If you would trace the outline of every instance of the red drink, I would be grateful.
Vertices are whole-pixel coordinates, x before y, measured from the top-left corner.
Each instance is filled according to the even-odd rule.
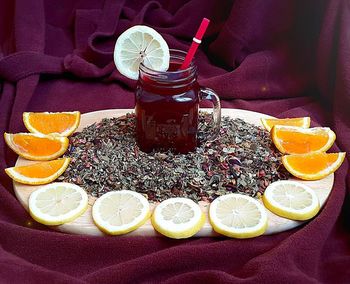
[[[140,66],[140,72],[136,94],[136,104],[135,108],[136,116],[136,136],[137,142],[141,150],[145,152],[150,152],[153,150],[170,150],[180,153],[185,153],[196,150],[197,142],[198,116],[199,103],[201,91],[197,81],[197,70],[196,66],[192,64],[185,70],[178,70],[183,60],[184,54],[180,51],[171,51],[170,64],[168,72],[160,72],[149,69],[142,64]]]

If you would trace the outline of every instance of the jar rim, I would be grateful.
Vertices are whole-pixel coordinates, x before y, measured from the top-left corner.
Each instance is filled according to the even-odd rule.
[[[182,70],[168,71],[157,71],[146,66],[145,66],[143,62],[140,63],[139,68],[139,72],[141,71],[146,74],[152,76],[159,76],[172,74],[173,75],[178,75],[182,73],[187,73],[191,74],[196,71],[197,68],[195,64],[195,60],[193,59],[190,64],[188,68]],[[181,59],[182,62],[185,58],[187,53],[184,51],[176,49],[169,49],[170,55],[170,59],[172,58]]]

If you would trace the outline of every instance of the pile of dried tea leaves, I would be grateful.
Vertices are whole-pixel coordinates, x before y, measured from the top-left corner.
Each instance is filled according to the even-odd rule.
[[[62,181],[71,182],[82,186],[90,195],[98,197],[109,191],[125,189],[137,191],[147,196],[150,201],[160,201],[172,197],[187,197],[197,201],[210,201],[221,195],[233,192],[243,193],[255,197],[261,195],[271,182],[281,179],[288,179],[289,175],[281,164],[281,155],[274,147],[267,131],[254,125],[247,123],[241,119],[234,119],[227,117],[222,118],[219,138],[211,142],[204,142],[193,152],[186,154],[175,154],[171,152],[155,152],[148,154],[139,150],[134,137],[135,127],[135,118],[133,113],[119,118],[104,119],[100,122],[84,128],[82,132],[74,134],[70,139],[70,146],[65,156],[73,158],[67,170],[58,180]],[[211,115],[200,113],[199,141],[207,141],[210,125]]]

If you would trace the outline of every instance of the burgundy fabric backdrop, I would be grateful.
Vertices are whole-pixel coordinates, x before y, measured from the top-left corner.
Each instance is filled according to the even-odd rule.
[[[11,180],[4,174],[4,168],[15,165],[16,156],[0,141],[0,283],[76,283],[199,282],[203,283],[254,282],[350,282],[349,201],[350,176],[348,170],[350,143],[350,0],[312,0],[308,1],[252,0],[214,1],[190,0],[128,1],[108,0],[104,1],[88,0],[79,1],[65,0],[1,0],[0,6],[0,132],[16,132],[25,130],[20,117],[24,111],[58,111],[79,110],[83,113],[107,108],[132,108],[134,104],[133,89],[135,83],[118,74],[111,59],[115,41],[119,34],[132,25],[145,23],[160,32],[172,48],[187,49],[203,16],[210,18],[211,22],[197,59],[201,84],[215,89],[222,98],[224,107],[239,108],[263,112],[280,117],[311,115],[313,125],[330,126],[338,135],[333,151],[348,151],[348,158],[335,175],[335,184],[329,200],[319,216],[304,226],[284,233],[247,240],[202,238],[195,238],[179,241],[164,238],[94,237],[62,234],[51,230],[33,221],[14,196]]]

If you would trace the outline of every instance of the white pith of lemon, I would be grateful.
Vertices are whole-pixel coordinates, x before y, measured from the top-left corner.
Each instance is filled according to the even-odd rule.
[[[320,208],[319,201],[316,194],[312,189],[305,185],[301,183],[293,181],[278,181],[269,185],[266,189],[263,196],[263,201],[265,206],[271,211],[277,215],[290,219],[297,220],[307,220],[315,216],[319,212]]]
[[[118,38],[115,45],[114,54],[114,62],[119,72],[130,79],[137,80],[139,75],[139,66],[142,61],[146,67],[158,71],[166,71],[169,67],[170,56],[169,52],[169,48],[166,42],[158,32],[148,26],[136,25],[123,32]]]
[[[155,230],[164,235],[171,238],[177,239],[188,238],[194,235],[201,229],[205,222],[205,216],[201,209],[199,205],[190,199],[186,198],[170,198],[158,204],[153,213],[152,218],[152,224]]]
[[[108,234],[117,235],[125,234],[134,230],[135,230],[145,223],[150,216],[150,208],[148,200],[141,194],[130,190],[122,190],[118,191],[112,191],[105,194],[96,200],[92,209],[92,216],[95,223],[99,228],[99,229]]]
[[[44,186],[35,191],[30,195],[29,202],[29,211],[31,216],[40,223],[47,225],[58,225],[73,221],[75,219],[84,213],[88,206],[88,196],[84,189],[74,184],[62,182],[57,183],[52,183]]]
[[[218,197],[210,204],[209,215],[210,222],[214,230],[219,233],[229,237],[240,238],[249,238],[261,235],[265,232],[268,224],[267,214],[263,205],[253,198],[245,195],[233,193]]]

